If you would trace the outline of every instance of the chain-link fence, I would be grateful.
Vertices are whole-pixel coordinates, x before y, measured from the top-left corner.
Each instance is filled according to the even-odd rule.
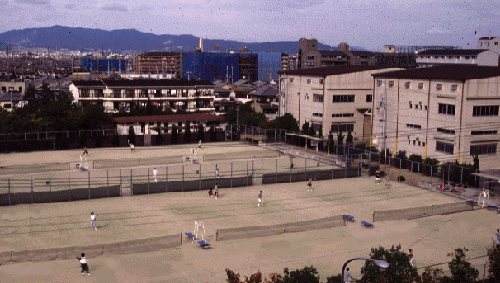
[[[265,158],[246,160],[208,162],[193,159],[187,160],[181,164],[175,164],[152,167],[142,167],[115,169],[74,170],[55,173],[29,174],[20,176],[0,178],[0,205],[10,205],[24,203],[39,203],[69,201],[168,192],[182,192],[202,190],[208,190],[218,184],[218,188],[232,188],[264,184],[306,181],[310,179],[319,180],[353,177],[359,176],[360,172],[355,168],[340,168],[334,164],[298,156],[293,158],[293,167],[288,156],[282,156],[278,158]]]

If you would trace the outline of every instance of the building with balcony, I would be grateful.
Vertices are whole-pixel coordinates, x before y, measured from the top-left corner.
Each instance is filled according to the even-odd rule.
[[[172,80],[162,79],[158,80],[148,79],[138,79],[134,80],[120,79],[115,80],[109,79],[101,80],[76,80],[72,81],[69,87],[76,103],[81,105],[90,104],[97,104],[103,106],[107,112],[129,111],[133,107],[144,107],[150,102],[153,106],[165,110],[170,109],[175,112],[178,110],[189,112],[212,112],[215,110],[214,105],[214,85],[211,81],[193,79],[189,80],[183,79]]]
[[[387,148],[393,153],[404,150],[408,156],[412,154],[420,155],[424,158],[435,158],[442,162],[453,161],[473,163],[473,155],[478,155],[482,163],[489,160],[498,165],[498,157],[497,148],[500,141],[499,129],[500,121],[499,113],[500,101],[500,68],[496,67],[465,65],[445,65],[433,67],[387,72],[374,74],[375,83],[373,101],[373,118],[372,143],[380,149]]]

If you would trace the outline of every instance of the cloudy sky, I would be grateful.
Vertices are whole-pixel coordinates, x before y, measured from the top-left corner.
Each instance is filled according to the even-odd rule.
[[[297,40],[301,37],[314,37],[322,43],[334,46],[343,41],[352,46],[359,46],[374,51],[382,51],[384,45],[451,45],[466,48],[477,48],[477,38],[484,36],[500,36],[500,6],[498,0],[252,0],[106,0],[0,0],[0,17],[2,21],[0,32],[33,27],[47,27],[56,25],[110,30],[119,29],[131,29],[158,34],[190,34],[204,38],[234,40],[247,42]]]

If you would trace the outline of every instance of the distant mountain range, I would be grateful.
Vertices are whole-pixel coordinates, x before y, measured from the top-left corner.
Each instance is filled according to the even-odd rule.
[[[128,29],[108,31],[98,29],[78,28],[58,26],[53,27],[31,28],[16,30],[0,33],[0,49],[5,49],[7,45],[18,49],[31,48],[41,48],[79,50],[85,51],[94,50],[111,50],[115,52],[132,51],[140,52],[147,51],[193,51],[195,46],[199,46],[199,37],[191,35],[173,35],[165,34],[159,35],[140,32],[134,29]],[[207,39],[203,38],[204,50],[210,50],[211,45],[218,45],[221,51],[229,49],[234,50],[245,47],[254,52],[274,51],[289,54],[296,54],[298,51],[298,41],[262,42],[248,43],[235,41]],[[335,50],[338,48],[319,43],[317,49],[324,50]],[[364,50],[363,48],[357,47],[351,47],[352,50]]]

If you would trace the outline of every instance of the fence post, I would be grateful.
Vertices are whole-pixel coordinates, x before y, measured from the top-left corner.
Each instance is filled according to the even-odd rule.
[[[71,182],[70,171],[68,174],[68,188],[69,202],[71,201]]]
[[[8,201],[10,207],[11,204],[11,199],[10,184],[10,178],[8,178]]]
[[[450,165],[449,163],[448,177],[448,184],[450,180],[451,163]]]
[[[411,176],[410,184],[414,183],[413,182],[412,176],[413,170],[413,160],[411,163],[411,172],[410,176]]]
[[[168,192],[168,165],[166,168],[166,192]]]
[[[430,165],[431,169],[431,186],[432,188],[432,183],[433,169],[432,171],[433,167],[434,166]]]
[[[106,172],[107,188],[107,198],[109,198],[109,169],[107,169]]]
[[[231,137],[231,141],[233,141],[233,134],[234,136],[233,130],[233,126],[231,123],[230,127]]]
[[[400,176],[401,176],[402,160],[400,157],[399,161],[400,159],[400,168],[398,179],[398,182],[400,178],[399,177]]]
[[[147,168],[148,173],[147,176],[147,183],[148,195],[150,191],[150,168]]]
[[[463,169],[465,168],[461,167],[460,183],[461,184],[463,184]]]
[[[202,167],[200,162],[199,167],[199,178],[200,184],[199,189],[201,192],[202,182]]]
[[[121,169],[119,169],[120,183],[120,196],[122,196],[122,180]]]
[[[369,154],[369,166],[368,177],[372,176],[371,175],[371,151]]]
[[[182,185],[181,188],[183,193],[184,191],[184,167],[182,164],[182,183],[181,181]]]
[[[254,126],[252,126],[252,145],[254,142]]]
[[[305,176],[304,174],[305,178],[305,181],[307,181],[307,158],[304,159],[305,163],[304,170]]]
[[[133,195],[133,169],[130,169],[130,195]]]
[[[49,177],[49,203],[51,203],[51,174]],[[9,204],[10,206],[10,201]]]
[[[277,170],[278,165],[277,167],[277,160],[279,159],[274,160],[276,161],[275,163],[276,171],[275,175],[276,183],[278,182],[277,179],[278,181],[277,174],[278,173]]]
[[[231,162],[231,189],[233,186],[233,162]]]
[[[477,175],[474,175],[475,177],[474,187],[477,187]],[[478,169],[476,169],[475,173],[478,173]]]
[[[224,138],[225,136],[224,141],[227,141],[227,124],[224,129]]]
[[[89,200],[91,199],[90,184],[90,171],[86,171],[88,172],[88,186]]]
[[[249,182],[248,178],[249,168],[248,163],[248,159],[246,163],[247,167],[247,175],[246,173],[247,181],[247,186],[248,188],[249,184],[248,180]]]
[[[277,142],[277,131],[275,128],[275,142]]]
[[[256,177],[254,175],[254,160],[252,160],[252,178]],[[252,182],[252,186],[253,184],[255,182]]]
[[[33,205],[33,189],[34,183],[33,185],[34,181],[32,176],[31,179],[31,193],[30,191],[31,198],[31,202]]]

